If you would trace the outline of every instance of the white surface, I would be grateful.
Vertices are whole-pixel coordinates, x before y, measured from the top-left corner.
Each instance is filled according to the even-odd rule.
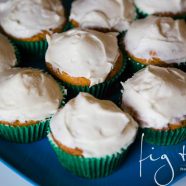
[[[1,179],[0,184],[2,186],[31,186],[36,185],[30,183],[25,179],[19,175],[12,169],[6,165],[4,163],[0,158],[0,181]]]
[[[173,186],[185,186],[186,184],[186,177],[184,177],[178,181],[174,184],[171,185]]]

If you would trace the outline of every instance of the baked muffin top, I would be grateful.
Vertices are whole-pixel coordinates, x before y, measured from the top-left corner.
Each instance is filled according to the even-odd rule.
[[[77,0],[72,2],[72,7],[70,16],[70,20],[74,20],[83,28],[100,28],[104,29],[122,31],[127,30],[130,24],[135,18],[136,16],[134,4],[129,0]]]
[[[186,73],[178,69],[174,68],[166,68],[149,65],[149,66],[142,70],[138,72],[131,78],[122,84],[124,89],[123,94],[123,108],[128,110],[138,121],[141,127],[153,128],[158,129],[167,128],[169,124],[175,124],[181,121],[186,119],[186,111],[185,107],[186,103]]]
[[[138,127],[136,122],[132,118],[129,114],[125,113],[113,103],[111,101],[101,100],[95,98],[87,93],[80,93],[77,97],[71,100],[61,109],[54,115],[50,123],[51,132],[53,136],[58,142],[67,147],[73,149],[81,149],[83,157],[102,157],[107,155],[111,155],[115,153],[120,152],[122,148],[125,149],[134,141]]]
[[[64,24],[65,20],[64,13],[64,9],[60,1],[61,0],[7,0],[9,1],[1,2],[0,5],[0,22],[1,26],[6,33],[13,37],[22,39],[23,38],[30,38],[36,35],[41,33],[48,32],[48,33],[53,32],[53,30],[60,27]]]
[[[51,76],[44,73],[39,70],[35,69],[27,68],[14,68],[7,70],[0,73],[0,100],[1,104],[0,109],[0,121],[10,122],[9,123],[17,121],[24,123],[28,121],[40,121],[44,120],[54,114],[60,106],[63,96],[59,86],[56,82]]]
[[[88,79],[91,81],[90,86],[104,82],[110,72],[113,68],[120,54],[118,45],[117,40],[117,34],[112,32],[108,33],[103,33],[91,30],[86,30],[74,29],[60,34],[55,34],[50,37],[47,37],[48,44],[48,48],[46,54],[46,62],[51,64],[54,68],[58,69],[62,72],[66,73],[72,77],[83,77]]]
[[[133,22],[126,35],[125,40],[124,38],[125,47],[129,54],[137,58],[146,60],[147,63],[154,59],[158,59],[163,62],[168,64],[186,62],[186,24],[184,20],[174,20],[168,17],[162,17],[150,16],[144,19],[137,20]]]

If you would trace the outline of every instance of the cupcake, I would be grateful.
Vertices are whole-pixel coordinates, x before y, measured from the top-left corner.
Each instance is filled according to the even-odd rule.
[[[113,103],[110,101],[96,99],[96,98],[87,93],[80,93],[77,97],[71,100],[52,117],[50,124],[50,132],[48,136],[53,149],[57,155],[60,162],[64,167],[79,176],[90,178],[96,178],[109,175],[121,164],[127,150],[134,140],[137,132],[137,124],[129,114],[125,113]]]
[[[160,17],[150,16],[146,18],[138,20],[133,22],[126,35],[124,41],[125,48],[128,54],[129,58],[129,62],[131,69],[135,72],[149,64],[161,66],[170,66],[174,65],[178,66],[184,66],[186,59],[186,24],[184,20],[174,20],[168,17]]]
[[[140,16],[154,15],[163,16],[169,16],[177,18],[184,18],[186,15],[186,0],[134,0],[136,7]]]
[[[17,0],[8,0],[10,1],[0,2],[0,24],[5,34],[9,36],[20,48],[29,50],[31,52],[41,54],[46,50],[47,44],[45,40],[46,34],[51,34],[55,32],[61,32],[65,24],[64,9],[60,1],[60,0],[32,0],[27,1]]]
[[[12,44],[6,37],[1,34],[0,35],[0,71],[2,71],[6,69],[8,69],[17,65],[19,60],[19,56],[17,48],[13,45]]]
[[[107,32],[108,31],[117,31],[121,32],[127,30],[130,24],[136,17],[135,8],[133,2],[130,0],[75,0],[77,1],[73,1],[70,16],[70,20],[73,26],[75,27],[88,28],[95,29],[101,31]]]
[[[13,69],[6,70],[0,73],[0,100],[1,104],[0,111],[0,137],[13,142],[24,143],[32,142],[40,139],[47,135],[47,132],[50,118],[58,109],[60,107],[63,100],[64,96],[63,88],[59,86],[53,78],[47,74],[43,73],[39,70],[34,69],[18,68],[11,68]]]
[[[48,47],[45,58],[47,66],[50,72],[61,80],[71,92],[75,95],[80,92],[89,92],[93,94],[98,97],[102,96],[109,87],[120,78],[124,70],[126,63],[120,51],[118,46],[116,33],[103,33],[91,30],[72,29],[66,32],[59,34],[55,34],[50,37],[47,37]]]
[[[135,119],[139,124],[141,129],[144,134],[144,139],[148,142],[153,144],[162,145],[171,145],[176,144],[180,142],[186,138],[186,111],[185,107],[186,103],[186,73],[178,69],[174,68],[170,68],[160,67],[150,65],[142,70],[136,73],[133,77],[122,84],[124,89],[122,99],[122,108],[130,113]]]

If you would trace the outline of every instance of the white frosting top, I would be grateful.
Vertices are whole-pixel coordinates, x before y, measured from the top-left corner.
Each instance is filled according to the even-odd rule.
[[[134,56],[138,58],[149,60],[156,58],[160,58],[162,62],[169,63],[178,63],[186,61],[186,24],[184,20],[174,20],[171,18],[166,17],[162,17],[148,16],[150,17],[133,22],[126,35],[125,40],[125,46],[127,51]]]
[[[46,62],[50,63],[54,68],[58,68],[62,72],[67,72],[70,76],[75,77],[85,77],[91,81],[91,86],[102,82],[105,80],[112,69],[119,56],[119,49],[118,47],[116,33],[111,32],[105,34],[97,31],[73,29],[73,30],[58,34],[55,34],[50,37],[46,37],[49,45],[46,54]]]
[[[164,13],[171,13],[175,14],[182,13],[186,13],[186,0],[134,0],[135,4],[139,9],[145,13],[149,14]]]
[[[12,67],[16,65],[17,61],[15,53],[15,49],[14,48],[11,44],[8,39],[1,34],[0,35],[0,71],[11,68]]]
[[[110,155],[121,151],[122,148],[126,148],[134,141],[137,131],[137,123],[133,120],[131,116],[125,113],[120,109],[116,105],[110,101],[103,100],[99,100],[87,93],[80,93],[77,97],[71,100],[61,109],[55,114],[51,120],[50,125],[51,130],[52,134],[57,141],[66,146],[73,149],[78,148],[82,150],[84,157],[102,157],[106,155]]]
[[[173,124],[182,120],[186,119],[186,108],[185,110],[186,102],[186,73],[178,69],[174,68],[166,68],[154,66],[150,66],[136,73],[132,78],[128,80],[124,83],[122,83],[124,89],[123,96],[123,108],[131,108],[136,113],[136,117],[140,123],[141,127],[153,128],[158,129],[166,128],[170,123]]]
[[[9,0],[0,3],[0,23],[3,28],[5,32],[17,38],[29,38],[34,36],[45,31],[51,32],[51,29],[59,28],[65,21],[64,14],[64,10],[59,0]]]
[[[61,103],[63,96],[59,86],[54,79],[50,76],[41,72],[40,70],[33,69],[27,68],[29,69],[23,68],[13,68],[0,73],[0,115],[0,121],[13,122],[17,120],[23,123],[26,121],[39,121],[44,120],[49,117],[56,112]]]
[[[78,22],[82,28],[97,28],[116,29],[114,30],[122,31],[127,30],[131,22],[135,19],[136,15],[134,6],[131,0],[77,0],[72,3],[72,6],[70,18]]]

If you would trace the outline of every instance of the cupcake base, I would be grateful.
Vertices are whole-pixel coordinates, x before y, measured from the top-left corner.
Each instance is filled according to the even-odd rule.
[[[0,138],[7,140],[11,142],[20,143],[29,143],[37,141],[47,136],[49,124],[49,120],[51,119],[46,119],[46,120],[41,122],[37,124],[30,125],[24,126],[14,126],[2,124],[0,124]]]
[[[61,73],[57,70],[53,69],[51,65],[49,63],[47,66],[50,72],[55,76],[59,78],[59,80],[61,80],[63,84],[69,91],[68,94],[69,92],[72,96],[76,96],[79,92],[87,92],[93,95],[98,98],[103,98],[108,90],[109,89],[113,86],[112,85],[120,79],[125,70],[127,62],[125,61],[127,61],[126,57],[123,57],[122,60],[120,69],[118,69],[118,73],[117,71],[111,78],[111,75],[109,79],[102,83],[100,83],[90,87],[88,86],[84,86],[74,85],[67,82],[63,81],[61,77]]]
[[[157,145],[166,146],[171,145],[175,145],[186,139],[186,127],[180,127],[182,128],[173,129],[175,130],[170,129],[166,130],[156,130],[148,128],[146,128],[140,129],[140,134],[144,133],[144,141],[146,141],[148,143]]]
[[[74,174],[81,177],[90,178],[88,179],[98,178],[110,175],[115,169],[117,169],[122,162],[126,154],[127,150],[128,149],[122,149],[120,153],[116,153],[110,156],[106,156],[101,158],[86,158],[78,156],[74,156],[70,154],[67,153],[57,146],[57,145],[54,141],[51,134],[49,134],[48,137],[50,143],[59,160],[62,165],[63,166]]]

